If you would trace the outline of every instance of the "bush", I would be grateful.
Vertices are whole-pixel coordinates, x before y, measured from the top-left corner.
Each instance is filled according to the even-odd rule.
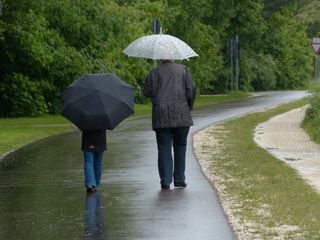
[[[316,141],[316,142],[320,142],[320,86],[318,86],[311,90],[311,94],[308,98],[310,106],[309,107],[306,112],[306,114],[305,118],[303,122],[303,126],[310,135],[312,139]]]
[[[32,82],[29,78],[18,73],[14,73],[14,74],[0,84],[0,105],[5,108],[1,111],[1,116],[19,117],[22,116],[36,116],[40,114],[46,114],[48,111],[48,107],[42,93],[41,88],[41,82]],[[10,85],[6,83],[9,81]]]
[[[267,90],[271,90],[275,89],[276,85],[277,75],[276,73],[277,69],[276,65],[271,55],[258,54],[253,56],[248,60],[248,67],[250,72],[251,78],[251,84],[254,90],[259,91]]]

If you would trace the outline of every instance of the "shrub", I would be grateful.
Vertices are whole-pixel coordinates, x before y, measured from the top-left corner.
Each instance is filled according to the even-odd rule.
[[[35,116],[40,114],[44,114],[48,112],[48,108],[45,100],[42,93],[41,88],[41,83],[32,81],[27,77],[21,74],[17,73],[13,73],[13,75],[9,77],[5,81],[0,83],[0,104],[3,108],[1,111],[1,116],[19,117],[22,116]],[[10,85],[6,83],[9,81]]]

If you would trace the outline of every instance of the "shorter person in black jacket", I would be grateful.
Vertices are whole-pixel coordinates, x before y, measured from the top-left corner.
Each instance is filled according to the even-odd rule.
[[[88,131],[82,131],[82,144],[81,148],[84,153],[84,162],[85,184],[88,193],[92,193],[92,192],[96,191],[99,186],[102,173],[102,166],[103,154],[106,149],[106,130],[92,130]]]

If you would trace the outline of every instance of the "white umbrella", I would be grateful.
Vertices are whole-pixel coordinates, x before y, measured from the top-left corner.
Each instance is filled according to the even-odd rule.
[[[169,60],[181,60],[191,58],[199,55],[189,46],[181,40],[173,36],[164,34],[155,34],[141,37],[137,39],[127,46],[127,48],[123,51],[126,55],[134,57],[146,58],[150,59]]]

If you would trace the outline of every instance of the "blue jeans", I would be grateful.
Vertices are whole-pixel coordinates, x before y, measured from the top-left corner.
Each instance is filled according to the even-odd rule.
[[[98,187],[100,184],[100,180],[102,173],[102,167],[103,151],[99,152],[96,152],[84,151],[84,165],[85,181],[85,185],[88,186],[92,185],[90,186]]]
[[[155,129],[157,142],[158,152],[158,169],[161,182],[162,185],[170,185],[172,182],[172,175],[175,183],[185,183],[185,163],[187,142],[187,138],[190,127],[177,127],[175,128],[163,128]],[[173,160],[172,153],[172,148],[173,146],[174,158]]]

